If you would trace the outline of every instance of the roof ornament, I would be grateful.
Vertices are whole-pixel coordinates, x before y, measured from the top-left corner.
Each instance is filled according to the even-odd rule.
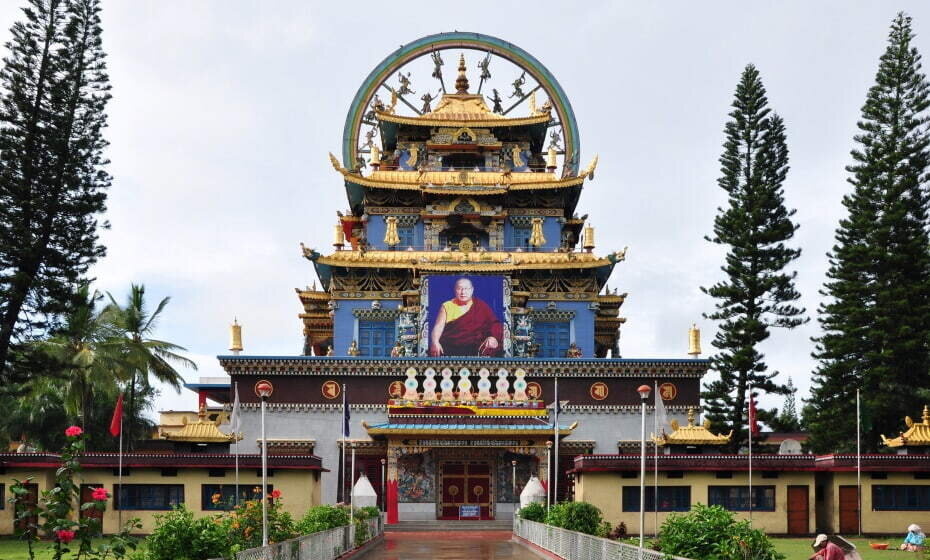
[[[431,92],[427,92],[420,98],[423,103],[421,110],[421,114],[426,114],[431,112],[431,102],[437,97],[432,96]]]
[[[432,77],[440,81],[442,92],[446,94],[446,91],[442,74],[442,70],[441,68],[444,63],[442,59],[439,51],[434,51],[430,54],[434,65],[434,69],[432,73]]]
[[[695,358],[701,354],[700,337],[700,331],[694,322],[689,330],[689,350],[687,354]]]
[[[896,438],[887,438],[883,435],[881,436],[884,445],[891,447],[926,446],[930,446],[930,408],[925,405],[922,415],[921,422],[916,422],[908,416],[905,417],[905,422],[908,428],[907,431],[903,432]]]
[[[229,349],[234,355],[238,355],[243,350],[242,337],[242,326],[237,322],[237,318],[234,318],[234,322],[230,327],[230,332],[231,340]]]
[[[490,100],[493,104],[492,112],[498,114],[503,114],[502,100],[497,89],[492,89],[493,95]]]
[[[542,228],[543,222],[543,218],[532,218],[532,226],[529,244],[534,247],[538,247],[543,246],[546,242]]]
[[[596,168],[599,158],[596,154],[594,158],[582,174],[583,178],[585,175],[590,180],[594,180],[594,172]]]
[[[508,97],[511,98],[516,97],[521,100],[525,95],[521,87],[526,83],[526,71],[523,71],[521,74],[512,84],[514,88],[514,92]]]
[[[400,242],[398,233],[397,222],[397,217],[393,216],[389,216],[386,221],[387,225],[385,235],[383,241],[386,245],[392,249]]]
[[[400,87],[396,90],[398,95],[415,94],[416,92],[410,88],[411,83],[410,78],[411,73],[409,71],[405,76],[402,72],[398,72],[398,79],[400,83]]]
[[[484,59],[478,63],[478,66],[481,70],[479,86],[477,93],[480,94],[482,89],[483,83],[491,78],[491,74],[489,70],[489,66],[491,58],[491,54],[492,53],[488,52]]]
[[[458,76],[455,83],[457,94],[468,94],[469,83],[466,74],[466,67],[464,54],[461,54],[458,69]]]

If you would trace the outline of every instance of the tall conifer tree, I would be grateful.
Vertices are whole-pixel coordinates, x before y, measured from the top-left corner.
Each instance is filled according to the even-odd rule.
[[[785,389],[775,381],[776,372],[768,372],[757,346],[769,337],[771,327],[793,328],[807,321],[803,309],[792,304],[801,297],[795,287],[795,272],[785,272],[785,268],[800,255],[800,250],[785,246],[798,227],[791,219],[795,211],[786,209],[783,197],[783,184],[789,168],[783,120],[769,109],[765,90],[756,68],[749,64],[742,74],[725,128],[726,140],[720,161],[722,174],[718,183],[728,194],[728,207],[719,209],[714,222],[714,235],[707,240],[728,247],[724,266],[725,280],[703,290],[716,300],[714,312],[704,316],[722,322],[712,344],[718,351],[712,358],[712,367],[721,378],[707,384],[702,396],[706,403],[708,416],[720,429],[734,429],[736,436],[731,445],[737,449],[746,438],[746,393],[749,382],[761,392],[784,393]]]
[[[11,346],[43,333],[69,308],[72,294],[90,265],[105,252],[97,238],[98,215],[105,210],[105,191],[111,180],[104,170],[102,129],[106,126],[105,106],[110,96],[101,40],[99,0],[30,0],[22,21],[15,23],[0,77],[0,276],[0,387],[9,386],[17,369],[11,367]]]
[[[842,201],[848,213],[840,222],[829,260],[828,279],[822,292],[828,299],[818,310],[822,331],[814,355],[820,362],[814,376],[813,394],[805,410],[813,450],[828,452],[855,448],[855,390],[861,388],[864,407],[868,413],[867,432],[862,441],[866,449],[876,449],[880,433],[895,435],[901,430],[904,414],[919,414],[923,402],[920,392],[930,385],[930,345],[930,241],[927,234],[927,191],[930,136],[927,128],[928,84],[921,70],[921,56],[912,45],[911,17],[899,13],[892,24],[885,53],[881,56],[875,83],[868,92],[851,155],[854,163],[847,167],[853,189]]]

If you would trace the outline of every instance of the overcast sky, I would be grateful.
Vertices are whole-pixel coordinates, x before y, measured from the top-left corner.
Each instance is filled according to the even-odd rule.
[[[794,241],[804,252],[795,265],[803,304],[814,319],[844,192],[856,122],[885,45],[889,25],[898,9],[913,15],[919,51],[930,56],[930,1],[631,2],[407,2],[402,4],[325,2],[182,2],[104,1],[103,24],[113,95],[108,111],[112,185],[106,215],[113,227],[101,236],[109,255],[94,268],[98,288],[122,298],[132,282],[145,283],[150,303],[171,296],[156,336],[186,346],[200,371],[184,371],[187,380],[223,374],[214,356],[227,353],[230,321],[240,318],[246,354],[295,355],[302,350],[301,306],[293,290],[315,280],[312,265],[301,257],[298,244],[328,249],[336,210],[347,207],[343,183],[327,161],[327,152],[340,153],[343,122],[351,100],[369,70],[400,45],[429,34],[452,30],[481,32],[510,41],[534,55],[555,75],[573,104],[581,132],[582,166],[599,153],[596,180],[586,184],[578,209],[595,225],[600,255],[629,246],[626,262],[617,266],[608,284],[630,294],[622,309],[621,354],[627,358],[684,358],[689,325],[698,322],[707,352],[716,327],[700,315],[712,309],[712,301],[698,289],[720,280],[723,249],[706,242],[717,207],[726,201],[717,181],[724,125],[738,78],[747,62],[758,66],[772,107],[784,117],[792,163],[784,194],[801,227]],[[814,362],[809,356],[819,328],[814,320],[807,327],[775,332],[763,349],[769,368],[791,377],[806,397]],[[194,394],[165,389],[156,406],[162,409],[195,408]],[[22,1],[8,0],[0,4],[4,41]],[[776,407],[780,397],[762,401]]]

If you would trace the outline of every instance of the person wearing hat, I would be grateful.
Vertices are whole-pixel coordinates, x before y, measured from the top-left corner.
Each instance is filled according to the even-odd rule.
[[[815,552],[810,558],[812,560],[845,560],[845,555],[842,549],[834,543],[829,542],[826,534],[818,534],[812,545]]]
[[[924,546],[925,535],[917,524],[911,524],[908,528],[908,532],[903,543],[900,546],[900,550],[909,551],[919,551],[923,550]]]

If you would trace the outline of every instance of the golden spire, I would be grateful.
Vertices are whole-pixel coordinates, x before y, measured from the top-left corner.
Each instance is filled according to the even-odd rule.
[[[466,69],[464,54],[461,54],[458,69],[458,76],[455,83],[456,91],[457,94],[468,94],[469,83],[466,74],[465,75]]]
[[[345,244],[345,233],[341,221],[334,226],[334,240],[333,244],[339,251],[343,248]]]
[[[529,244],[534,247],[540,247],[546,243],[542,228],[543,222],[543,218],[532,218],[532,226],[531,235],[529,240]]]
[[[229,350],[233,352],[234,355],[238,355],[243,349],[242,340],[242,327],[238,323],[236,318],[234,318],[234,323],[230,327],[231,340]]]
[[[555,146],[551,146],[548,148],[547,159],[547,170],[553,171],[557,166],[557,154]]]
[[[691,328],[689,330],[689,349],[688,354],[695,358],[702,353],[700,343],[700,330],[695,326],[697,325],[693,323]]]
[[[591,252],[595,248],[594,237],[594,228],[589,223],[584,227],[583,238],[583,247],[587,252]]]
[[[383,242],[390,247],[395,247],[400,242],[397,229],[397,219],[394,215],[387,217],[387,225]]]

